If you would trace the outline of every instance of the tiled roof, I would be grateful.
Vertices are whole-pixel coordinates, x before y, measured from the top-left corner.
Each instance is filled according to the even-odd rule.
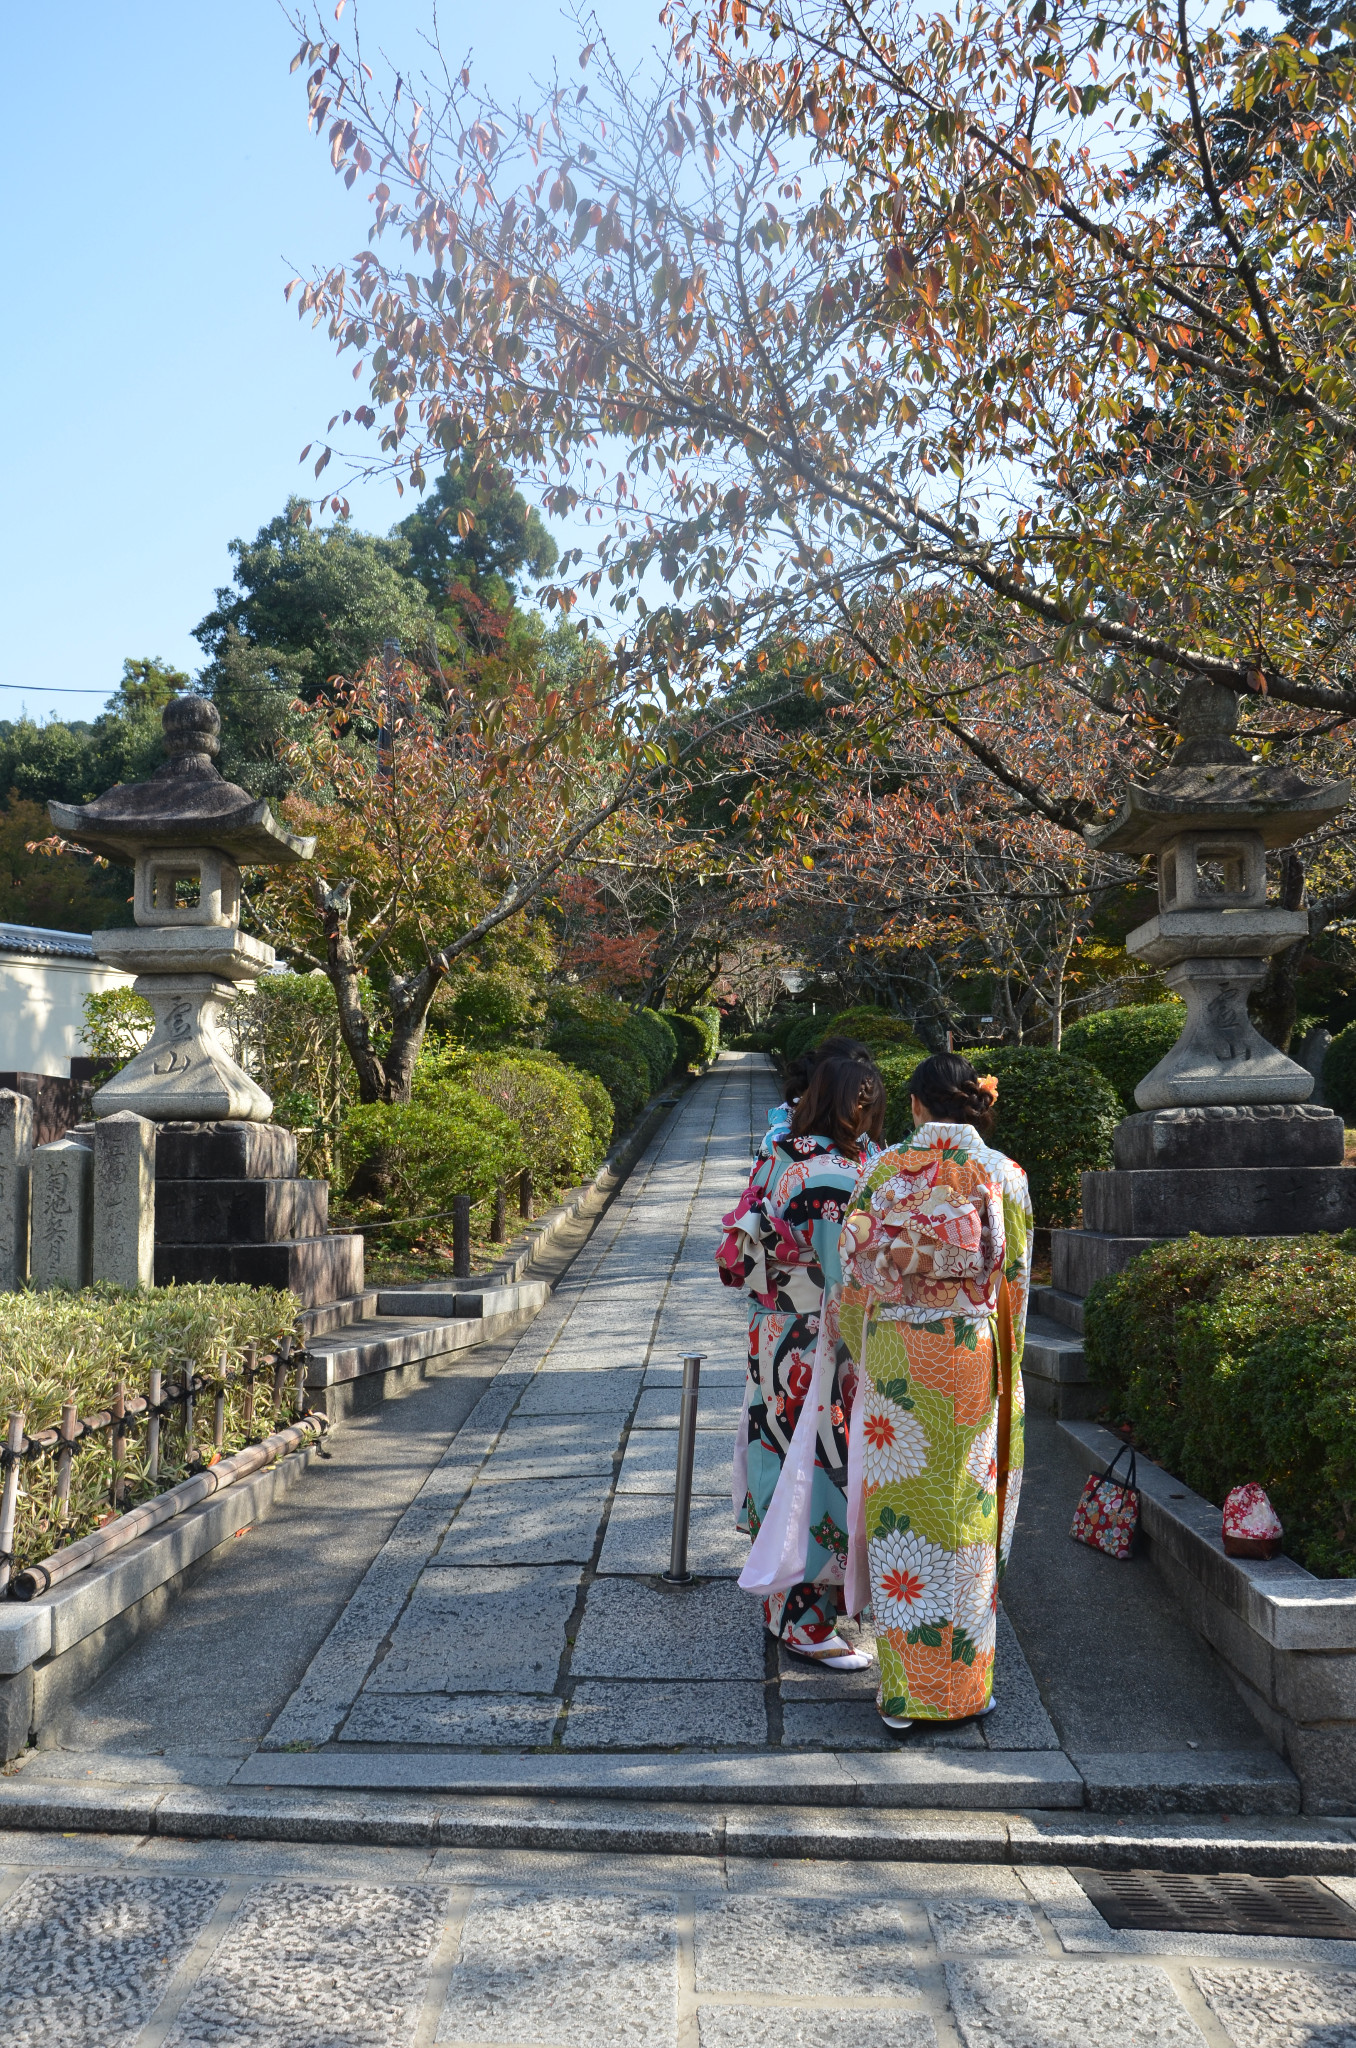
[[[96,958],[91,936],[87,934],[0,922],[0,954],[21,954],[31,957],[60,957],[92,960]]]

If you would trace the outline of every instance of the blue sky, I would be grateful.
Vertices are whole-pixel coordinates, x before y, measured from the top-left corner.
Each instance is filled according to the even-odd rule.
[[[297,41],[274,0],[73,0],[69,8],[9,7],[0,44],[8,80],[6,146],[11,168],[3,241],[10,291],[0,362],[8,402],[0,515],[0,716],[96,716],[128,656],[159,655],[192,671],[202,658],[191,632],[229,573],[228,541],[255,531],[312,477],[296,458],[356,388],[321,332],[300,323],[281,295],[289,274],[350,255],[367,234],[361,186],[347,194],[306,125],[304,87],[287,69]],[[458,56],[471,49],[478,75],[510,99],[526,70],[544,73],[554,51],[571,62],[577,37],[554,0],[454,6],[441,1],[443,42]],[[408,68],[431,15],[429,0],[365,0],[363,35]],[[602,22],[635,55],[657,37],[658,0],[602,0]],[[383,532],[411,506],[386,482],[349,493],[357,523]]]

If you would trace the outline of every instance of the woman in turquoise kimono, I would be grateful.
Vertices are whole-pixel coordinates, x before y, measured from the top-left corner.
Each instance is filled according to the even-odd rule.
[[[838,1245],[843,1223],[883,1132],[885,1089],[873,1065],[853,1060],[828,1059],[815,1066],[792,1113],[789,1129],[773,1138],[769,1160],[729,1218],[718,1262],[723,1280],[748,1292],[751,1308],[746,1411],[736,1452],[736,1493],[742,1465],[744,1479],[741,1527],[755,1537],[769,1506],[811,1381],[825,1288],[841,1285]],[[792,1653],[837,1670],[862,1669],[870,1661],[835,1633],[848,1548],[845,1496],[848,1449],[847,1419],[855,1389],[851,1356],[840,1346],[816,1442],[809,1536],[803,1581],[763,1599],[765,1625]]]

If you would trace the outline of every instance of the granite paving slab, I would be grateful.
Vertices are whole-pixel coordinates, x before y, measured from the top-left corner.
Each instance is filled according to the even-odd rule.
[[[1328,1971],[1286,1970],[1248,1966],[1243,1968],[1195,1968],[1191,1974],[1210,2008],[1237,2048],[1347,2048],[1356,2037],[1356,1971]]]
[[[572,1677],[709,1679],[715,1667],[722,1677],[763,1682],[765,1662],[764,1633],[758,1604],[728,1580],[714,1580],[687,1587],[671,1587],[624,1579],[599,1577],[591,1584],[568,1667]]]
[[[193,1985],[168,2036],[166,2048],[218,2048],[223,2044],[250,2043],[252,2048],[303,2048],[303,2044],[394,2042],[411,2035],[422,2005],[430,1962],[442,1928],[447,1896],[441,1887],[426,1885],[367,1886],[280,1881],[257,1886],[246,1900]]]
[[[624,1426],[624,1411],[612,1409],[581,1415],[514,1415],[506,1424],[479,1477],[479,1484],[511,1484],[528,1480],[554,1480],[583,1477],[610,1477]]]
[[[906,1738],[911,1748],[922,1746],[983,1750],[986,1746],[978,1725],[974,1722],[915,1724],[905,1739],[886,1729],[872,1700],[846,1697],[839,1702],[823,1699],[782,1704],[783,1743],[788,1747],[809,1746],[835,1750],[896,1750]]]
[[[661,1495],[615,1495],[597,1568],[600,1573],[639,1576],[661,1574],[670,1566],[673,1502]],[[748,1559],[749,1538],[735,1530],[733,1509],[729,1500],[699,1495],[693,1498],[688,1543],[688,1569],[697,1575],[737,1578]]]
[[[539,1747],[551,1743],[564,1703],[556,1697],[532,1697],[504,1692],[453,1695],[445,1693],[395,1694],[364,1691],[358,1698],[340,1732],[340,1740],[347,1743],[435,1745],[466,1748]]]
[[[947,1966],[946,1975],[955,2021],[965,2048],[1085,2048],[1126,2048],[1127,2043],[1153,2044],[1153,2048],[1205,2048],[1203,2035],[1184,2007],[1166,1971],[1148,1964],[1095,1974],[1076,1964],[996,1960]]]
[[[27,1876],[0,1913],[0,2015],[8,2048],[131,2048],[161,1999],[173,1975],[216,1910],[226,1887],[214,1879],[43,1871]]]
[[[417,1584],[388,1649],[364,1684],[364,1694],[495,1691],[511,1694],[552,1691],[566,1647],[566,1631],[583,1571],[579,1565],[498,1568],[448,1567],[430,1568]]]
[[[704,1383],[699,1388],[697,1423],[698,1430],[723,1432],[732,1443],[742,1410],[742,1384]],[[632,1430],[677,1430],[681,1397],[677,1383],[671,1389],[653,1387],[642,1393],[632,1424]]]
[[[448,1531],[436,1556],[439,1565],[587,1563],[592,1555],[597,1534],[607,1508],[608,1480],[600,1477],[495,1484],[479,1487],[470,1495]]]
[[[695,1921],[695,1965],[697,1994],[746,1993],[771,1985],[784,1998],[906,1998],[919,1995],[920,1986],[910,1955],[908,1933],[896,1904],[838,1904],[822,1900],[786,1901],[771,1924],[764,1916],[750,1913],[745,1899],[698,1900]]]
[[[932,1936],[939,1949],[951,1954],[981,1953],[987,1955],[1020,1954],[1044,1955],[1046,1951],[1041,1929],[1030,1906],[1018,1901],[954,1899],[929,1901],[926,1909]]]
[[[563,2048],[675,2048],[677,2033],[677,1933],[673,1912],[664,1900],[532,1892],[502,1894],[483,1891],[476,1896],[467,1915],[436,2036],[438,2043],[551,2043]]]
[[[574,1686],[564,1737],[566,1749],[613,1749],[631,1751],[648,1747],[765,1747],[768,1740],[766,1691],[763,1683],[716,1680],[698,1682],[581,1680]]]
[[[617,1482],[618,1494],[673,1494],[675,1487],[677,1433],[672,1431],[647,1430],[630,1433]],[[694,1445],[693,1494],[723,1497],[727,1505],[731,1498],[733,1441],[729,1432],[698,1431]]]
[[[604,1372],[581,1370],[571,1366],[562,1366],[554,1370],[545,1370],[533,1377],[515,1412],[515,1420],[538,1415],[568,1415],[618,1412],[624,1415],[630,1412],[641,1389],[642,1376],[639,1371],[630,1372],[620,1369]]]
[[[838,2012],[788,2007],[762,2008],[703,2003],[698,2015],[700,2048],[937,2048],[937,2033],[930,2017],[869,2008]]]

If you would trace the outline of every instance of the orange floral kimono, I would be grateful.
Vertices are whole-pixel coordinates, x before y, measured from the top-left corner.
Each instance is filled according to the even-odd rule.
[[[1017,1164],[987,1146],[969,1124],[928,1122],[907,1143],[880,1154],[867,1176],[842,1236],[844,1287],[836,1312],[841,1337],[864,1366],[848,1437],[854,1454],[848,1478],[849,1555],[846,1604],[869,1593],[875,1623],[883,1712],[915,1719],[960,1719],[982,1710],[992,1695],[998,1578],[1008,1558],[1021,1483],[1023,1408],[1020,1365],[1030,1273],[1032,1217],[1026,1176]],[[1011,1316],[1010,1392],[1000,1384],[999,1324]],[[889,1253],[896,1243],[904,1245],[903,1271]]]

